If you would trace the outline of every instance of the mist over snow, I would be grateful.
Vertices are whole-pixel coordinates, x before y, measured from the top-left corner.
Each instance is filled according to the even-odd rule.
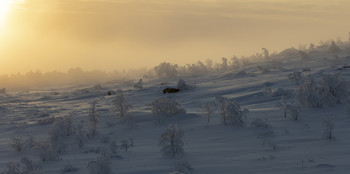
[[[317,44],[303,45],[298,48],[288,48],[280,52],[275,52],[263,47],[259,53],[249,56],[234,56],[182,65],[164,61],[151,68],[111,72],[98,70],[88,71],[78,68],[73,68],[66,72],[30,72],[25,74],[5,75],[0,76],[0,174],[30,173],[129,174],[204,174],[257,173],[261,174],[300,173],[347,173],[350,169],[350,141],[349,136],[350,126],[350,41],[332,40]]]

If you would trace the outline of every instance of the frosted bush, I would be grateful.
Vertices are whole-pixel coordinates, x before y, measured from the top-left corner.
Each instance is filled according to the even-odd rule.
[[[187,85],[185,81],[183,79],[179,79],[177,86],[178,90],[179,88],[181,92],[182,91],[188,90],[194,88],[191,86]]]
[[[290,105],[287,105],[287,113],[289,113],[293,120],[298,120],[300,115],[300,105],[299,107],[298,103],[294,103]]]
[[[316,81],[309,76],[305,78],[302,82],[296,86],[296,94],[297,100],[302,106],[316,108],[328,107],[333,106],[340,103],[344,103],[349,95],[348,82],[342,78],[341,74],[337,73],[333,74],[324,74],[321,80]]]
[[[24,147],[24,143],[22,137],[20,136],[18,137],[16,137],[12,138],[12,143],[11,141],[10,145],[14,150],[18,152],[22,151]]]
[[[21,159],[22,168],[21,174],[38,174],[42,173],[39,171],[41,171],[41,167],[40,165],[35,163],[31,160],[25,157],[24,157],[22,158]]]
[[[115,96],[114,100],[112,102],[112,108],[115,112],[119,114],[119,117],[123,118],[125,114],[131,110],[132,106],[127,100],[124,95],[123,91],[119,89],[118,89]]]
[[[38,152],[39,158],[43,161],[47,161],[58,160],[59,158],[59,154],[55,148],[51,145],[50,141],[40,141],[36,143],[36,147],[35,148]],[[58,150],[60,150],[59,148]]]
[[[62,169],[61,168],[61,173],[66,173],[75,172],[79,170],[79,168],[73,165],[69,162],[68,161]]]
[[[203,103],[202,106],[202,110],[204,115],[207,119],[208,124],[210,121],[210,116],[215,113],[215,105],[213,103],[207,102],[205,103]]]
[[[6,164],[6,168],[5,171],[1,172],[1,174],[21,174],[20,172],[20,168],[19,164],[13,162],[9,162]]]
[[[81,120],[77,126],[76,130],[76,134],[75,139],[77,141],[79,148],[83,147],[88,134],[85,130],[84,127],[84,120]]]
[[[151,103],[152,107],[151,110],[152,114],[158,117],[158,121],[160,122],[162,117],[166,116],[179,114],[184,113],[185,113],[185,111],[177,101],[173,99],[171,99],[167,97],[161,97],[153,100],[152,105]]]
[[[100,154],[99,154],[96,159],[95,161],[90,161],[87,166],[88,169],[90,174],[110,174],[114,173],[112,171],[111,165],[110,154],[108,152],[104,152]]]
[[[159,142],[159,146],[161,146],[161,151],[162,151],[164,155],[174,157],[178,156],[183,154],[184,152],[183,146],[184,144],[182,140],[184,135],[183,131],[180,129],[179,128],[176,124],[174,125],[170,124],[168,127],[165,131],[161,136]]]
[[[244,121],[242,120],[247,116],[245,115],[249,112],[247,109],[243,110],[241,109],[239,104],[237,102],[233,101],[230,100],[222,96],[217,96],[215,100],[216,100],[217,107],[218,111],[221,116],[223,120],[225,125],[229,124],[237,126],[242,126],[244,125]]]
[[[122,140],[121,142],[120,149],[123,150],[128,151],[128,147],[129,148],[133,146],[133,139],[130,139],[126,140]]]
[[[264,119],[259,118],[255,119],[251,124],[252,126],[257,127],[267,128],[271,127],[268,121],[267,117],[263,118]]]

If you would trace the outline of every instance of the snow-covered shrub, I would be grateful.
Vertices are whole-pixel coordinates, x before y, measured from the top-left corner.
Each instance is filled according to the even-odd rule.
[[[213,103],[207,102],[205,103],[203,103],[202,106],[202,110],[204,115],[207,119],[208,124],[210,121],[210,116],[215,113],[215,105]]]
[[[111,141],[111,137],[106,135],[102,135],[101,137],[100,135],[100,141],[101,143],[106,144],[110,142]]]
[[[271,127],[271,126],[268,121],[267,117],[266,117],[262,119],[260,118],[256,118],[251,124],[252,126],[257,127],[267,128]]]
[[[162,151],[164,155],[173,157],[180,156],[184,153],[183,144],[184,146],[183,139],[184,133],[176,124],[174,125],[172,124],[168,126],[168,127],[165,131],[160,137],[159,144],[160,147],[161,145],[161,151]]]
[[[12,147],[15,151],[19,152],[23,150],[24,146],[24,144],[23,140],[21,136],[16,137],[12,138],[12,142],[10,143],[10,147]]]
[[[110,154],[107,152],[102,152],[102,153],[98,155],[95,161],[90,161],[87,166],[88,169],[90,174],[110,174],[114,173],[112,171],[111,165]]]
[[[277,103],[277,104],[279,108],[282,112],[284,117],[286,118],[287,116],[287,112],[288,104],[286,100],[285,96],[282,96],[280,102]]]
[[[38,141],[36,144],[36,148],[35,148],[38,152],[39,157],[42,161],[46,161],[57,160],[59,159],[59,154],[55,148],[54,148],[50,142],[51,141]]]
[[[154,67],[154,70],[156,74],[159,78],[167,77],[168,78],[176,77],[178,73],[178,67],[177,65],[173,65],[169,63],[165,62],[161,63],[158,66]]]
[[[120,148],[120,146],[116,144],[118,143],[114,140],[113,140],[110,145],[109,148],[113,155],[118,155]]]
[[[6,165],[6,167],[5,171],[2,171],[1,174],[21,174],[20,171],[20,165],[16,163],[12,162],[8,162]]]
[[[237,126],[242,126],[244,125],[244,121],[243,120],[246,115],[249,111],[246,109],[242,110],[237,102],[233,101],[230,100],[222,96],[217,96],[215,100],[216,100],[217,107],[218,111],[221,116],[223,120],[225,125],[230,124]]]
[[[331,115],[327,114],[324,117],[323,123],[324,127],[324,131],[323,138],[328,139],[330,140],[335,139],[334,132],[335,124],[335,120]]]
[[[79,148],[83,147],[84,145],[84,143],[87,138],[88,133],[85,131],[84,126],[84,120],[81,120],[77,126],[76,129],[76,134],[75,138],[78,144]]]
[[[75,172],[79,170],[79,168],[73,165],[68,161],[65,165],[61,170],[61,173],[66,173]]]
[[[72,115],[70,115],[66,116],[68,115],[64,116],[63,118],[65,125],[64,129],[66,136],[69,136],[74,134],[75,133],[74,131],[73,122]]]
[[[188,162],[181,158],[177,158],[176,160],[175,158],[174,165],[174,172],[177,172],[183,174],[188,174],[192,173],[193,168],[191,166]]]
[[[112,107],[115,112],[118,113],[121,118],[123,118],[126,113],[129,112],[132,107],[132,106],[127,100],[124,95],[123,91],[120,89],[118,89],[115,97],[113,101],[112,102]]]
[[[31,160],[25,157],[23,157],[22,159],[21,157],[21,162],[22,166],[21,171],[22,169],[21,174],[40,174],[41,169],[41,165],[35,163]]]
[[[184,91],[187,90],[194,88],[193,87],[186,84],[185,80],[181,79],[179,79],[177,86],[177,87],[180,91]]]
[[[344,80],[342,76],[340,73],[337,73],[333,74],[324,74],[320,83],[321,87],[322,85],[321,93],[322,97],[320,98],[327,98],[323,100],[333,100],[332,103],[327,104],[330,105],[334,105],[334,103],[338,104],[346,101],[348,96],[349,96],[348,82]]]
[[[121,141],[121,145],[120,146],[121,150],[124,149],[122,150],[128,151],[128,147],[129,148],[133,146],[133,139],[129,139],[127,140],[123,140]]]
[[[154,99],[151,105],[152,105],[151,111],[154,116],[158,117],[158,121],[160,122],[162,117],[166,116],[179,114],[184,113],[185,113],[185,111],[177,101],[173,99],[169,98],[165,96],[166,97],[162,97]]]
[[[143,79],[139,79],[138,84],[137,82],[134,86],[134,88],[141,89],[143,88],[143,84],[142,83]]]
[[[89,124],[88,126],[89,134],[93,136],[96,134],[97,124],[99,123],[100,117],[101,117],[99,112],[97,111],[96,106],[97,102],[95,100],[91,105],[89,111],[87,121],[88,119]],[[83,123],[81,123],[81,126],[83,126]],[[80,133],[82,133],[81,131]]]
[[[65,143],[65,139],[67,138],[67,134],[66,130],[67,126],[67,123],[65,119],[61,118],[56,120],[51,127],[48,133],[50,142],[53,149],[60,154],[61,154],[66,151],[65,150],[67,146]]]
[[[293,119],[294,120],[298,120],[300,115],[300,108],[299,104],[295,102],[295,103],[288,105],[287,106],[287,113],[291,114],[290,115]]]
[[[341,49],[336,45],[335,41],[332,41],[331,43],[328,51],[331,53],[336,53],[340,51]]]
[[[35,148],[36,141],[35,140],[33,136],[29,136],[27,137],[29,138],[25,139],[24,144],[24,149],[28,149],[31,150]]]

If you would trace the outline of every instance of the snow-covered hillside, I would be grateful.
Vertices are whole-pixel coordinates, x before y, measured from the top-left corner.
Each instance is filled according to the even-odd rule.
[[[102,173],[135,174],[163,174],[177,172],[202,174],[247,173],[271,174],[290,173],[347,173],[350,169],[350,138],[350,118],[349,107],[345,97],[349,96],[350,65],[350,52],[344,43],[342,50],[332,50],[332,44],[328,47],[311,48],[302,52],[290,49],[279,54],[271,55],[266,54],[260,59],[240,64],[234,68],[224,68],[197,74],[185,73],[173,77],[151,78],[143,80],[142,87],[135,88],[133,83],[107,83],[97,86],[65,87],[47,90],[18,91],[0,95],[0,169],[5,173],[27,172],[34,171],[38,173],[99,173],[103,169]],[[176,124],[184,136],[179,136],[180,132],[174,133],[183,148],[183,154],[179,151],[177,155],[164,155],[160,141],[160,137],[171,124]],[[177,82],[181,77],[191,88],[172,94],[162,94],[166,87],[177,87]],[[112,106],[124,104],[117,89],[123,90],[123,96],[133,107],[121,118],[117,108]],[[227,123],[225,126],[222,116],[223,112],[230,120],[239,113],[243,114],[243,125]],[[155,99],[165,97],[160,102],[160,108],[175,104],[174,108],[155,112]],[[203,103],[207,103],[212,111],[209,122],[202,108]],[[91,133],[92,126],[87,116],[96,118],[96,133]],[[223,96],[228,101],[223,103],[225,109],[221,111],[217,96]],[[330,75],[328,80],[333,81],[326,85],[325,74]],[[341,73],[341,79],[336,79],[336,73]],[[311,91],[315,94],[309,96],[305,93]],[[318,107],[313,107],[314,99]],[[345,90],[336,93],[340,88]],[[302,73],[301,80],[297,78]],[[286,109],[286,119],[283,113]]]

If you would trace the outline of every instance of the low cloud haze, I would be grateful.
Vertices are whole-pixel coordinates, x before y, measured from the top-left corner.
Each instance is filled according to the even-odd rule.
[[[32,70],[51,71],[55,70],[64,71],[77,66],[87,70],[98,69],[108,71],[153,66],[165,61],[181,64],[189,63],[209,58],[218,60],[222,57],[230,57],[234,54],[239,56],[253,54],[261,51],[262,47],[279,51],[286,48],[323,40],[340,38],[347,39],[350,26],[348,21],[350,2],[345,0],[326,1],[322,0],[296,0],[292,1],[262,0],[208,0],[204,1],[194,0],[182,0],[178,1],[164,0],[160,1],[128,0],[22,0],[14,4],[6,22],[0,29],[0,74],[8,73],[25,72]]]

